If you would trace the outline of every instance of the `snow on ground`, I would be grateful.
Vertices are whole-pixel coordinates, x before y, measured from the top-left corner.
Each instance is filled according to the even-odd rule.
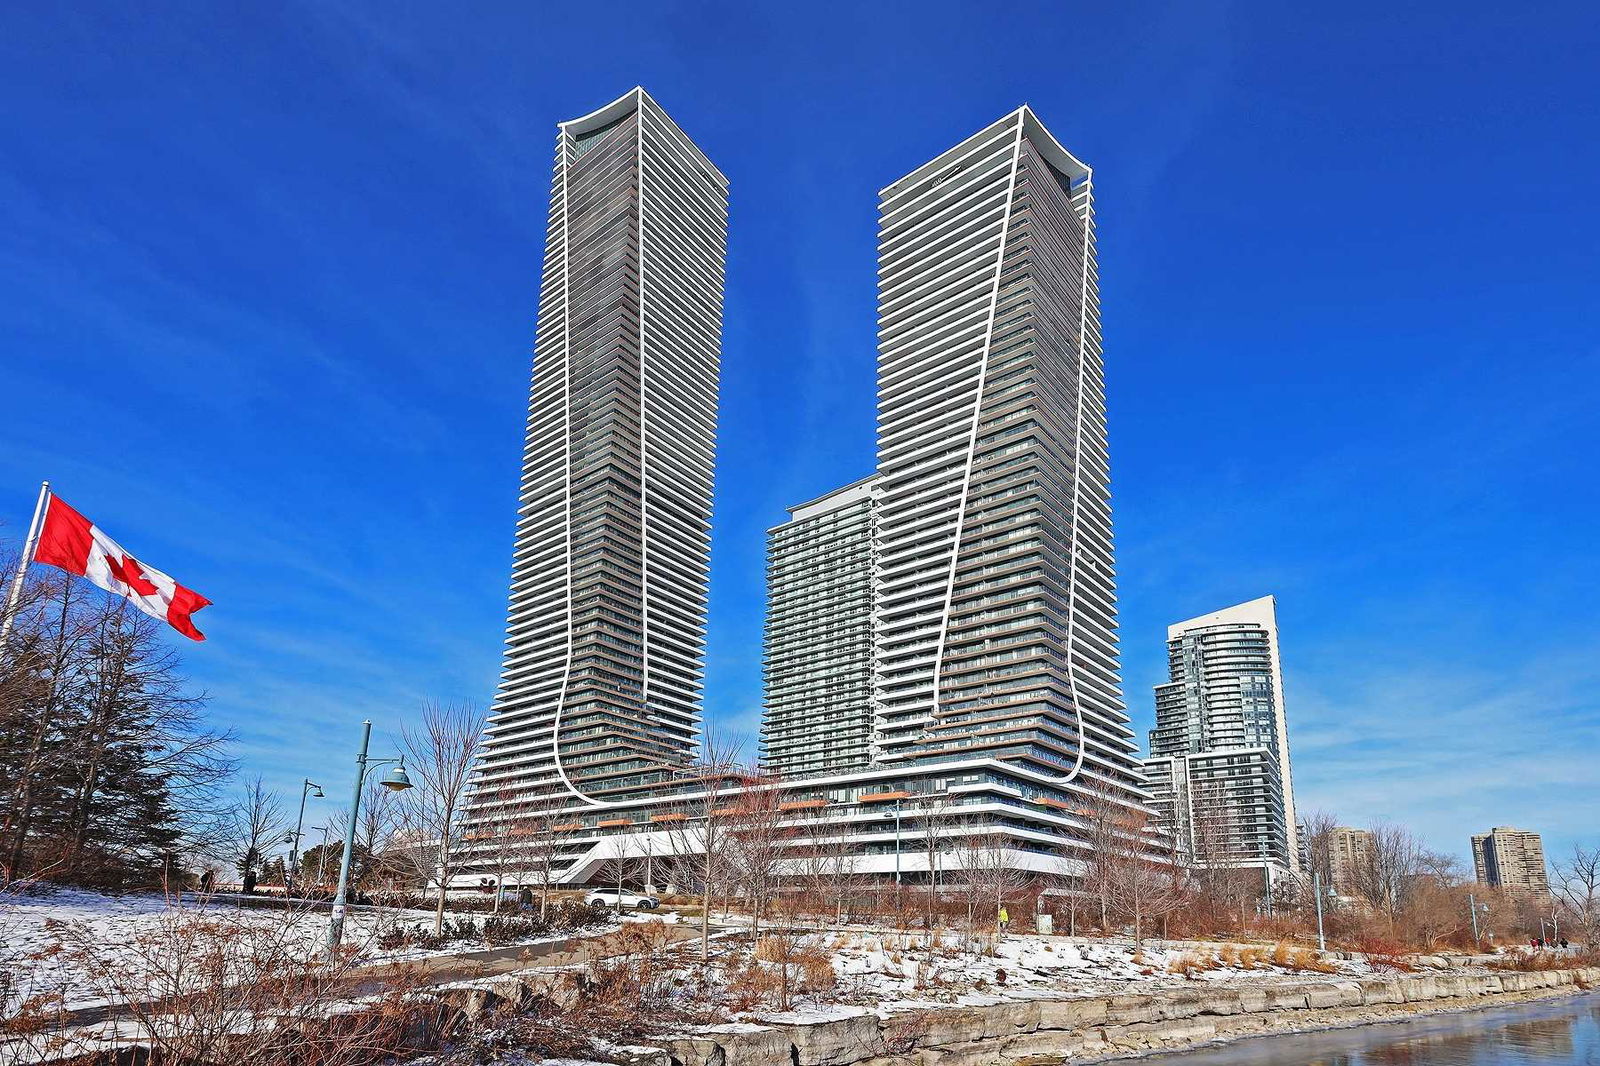
[[[249,951],[273,950],[298,959],[312,959],[324,949],[330,917],[327,908],[292,910],[280,907],[241,905],[236,897],[170,899],[153,893],[112,897],[72,888],[52,888],[33,894],[0,894],[0,1009],[8,995],[14,999],[61,994],[68,1008],[93,1005],[106,998],[91,975],[97,968],[107,967],[124,976],[165,969],[173,963],[183,929],[198,921],[215,921],[255,932]],[[412,947],[380,948],[379,935],[397,926],[432,925],[432,911],[361,907],[348,911],[342,940],[363,962],[396,961],[482,949],[491,945],[460,943],[432,952]],[[515,947],[565,940],[569,934],[555,934],[493,947]],[[152,980],[152,995],[172,991]]]
[[[837,999],[849,1003],[912,1005],[950,1004],[977,1005],[1003,1000],[1103,994],[1128,990],[1129,986],[1182,986],[1195,982],[1258,982],[1284,978],[1331,978],[1329,974],[1298,972],[1263,959],[1252,966],[1214,963],[1215,969],[1191,968],[1192,976],[1185,976],[1183,961],[1200,956],[1215,961],[1214,950],[1023,935],[968,940],[946,934],[930,947],[924,935],[888,933],[868,933],[816,934],[813,942],[829,955],[838,980]],[[1368,972],[1363,964],[1341,963],[1343,977]]]

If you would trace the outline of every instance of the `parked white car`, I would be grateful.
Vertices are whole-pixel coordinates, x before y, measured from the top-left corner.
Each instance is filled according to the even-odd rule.
[[[631,908],[641,910],[652,910],[659,907],[661,901],[654,896],[626,891],[619,892],[614,889],[597,889],[590,892],[585,899],[586,906],[595,907],[603,907],[611,909],[622,909]]]

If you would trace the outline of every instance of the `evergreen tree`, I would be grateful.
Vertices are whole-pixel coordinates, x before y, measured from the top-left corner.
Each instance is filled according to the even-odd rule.
[[[66,576],[35,570],[0,668],[0,874],[6,882],[28,876],[110,887],[160,881],[165,863],[213,851],[220,839],[218,789],[232,768],[225,752],[230,736],[207,729],[203,719],[204,696],[190,694],[161,623]]]

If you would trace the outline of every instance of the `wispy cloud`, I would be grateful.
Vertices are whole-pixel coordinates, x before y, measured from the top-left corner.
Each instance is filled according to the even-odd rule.
[[[1350,658],[1342,665],[1292,672],[1287,680],[1298,805],[1334,811],[1345,823],[1361,825],[1384,819],[1406,822],[1439,848],[1466,856],[1470,833],[1507,824],[1542,832],[1551,855],[1595,833],[1594,785],[1600,748],[1600,712],[1593,695],[1600,687],[1600,644],[1519,662],[1506,660],[1492,647],[1479,647],[1447,664],[1414,653],[1409,660],[1377,665],[1361,656],[1379,649],[1345,648]]]

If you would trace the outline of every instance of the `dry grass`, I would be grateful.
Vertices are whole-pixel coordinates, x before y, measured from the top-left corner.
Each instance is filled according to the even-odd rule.
[[[1280,940],[1275,944],[1271,954],[1271,962],[1275,966],[1295,972],[1309,972],[1332,974],[1339,972],[1337,967],[1323,959],[1317,951],[1305,946],[1295,945],[1285,940]]]
[[[1536,972],[1582,968],[1600,965],[1600,954],[1592,953],[1559,954],[1552,952],[1532,952],[1519,950],[1505,954],[1488,963],[1490,968],[1503,971]]]
[[[1178,956],[1168,962],[1167,968],[1168,972],[1180,975],[1188,979],[1194,979],[1200,973],[1218,969],[1223,965],[1216,955],[1204,952],[1189,952]]]

